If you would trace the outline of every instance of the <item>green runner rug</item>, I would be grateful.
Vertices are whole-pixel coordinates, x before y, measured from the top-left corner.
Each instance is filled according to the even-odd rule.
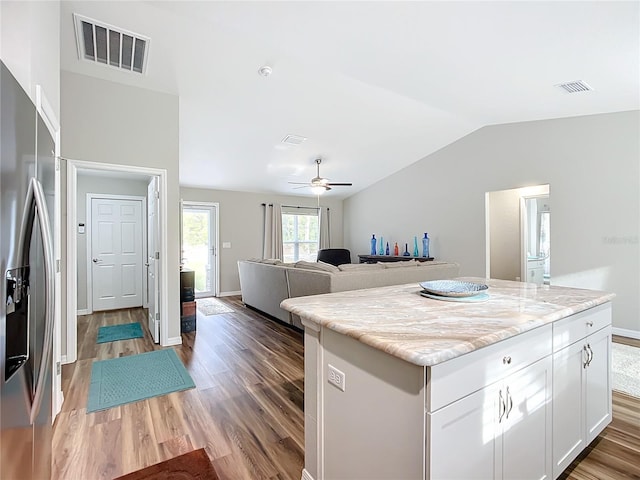
[[[87,409],[87,413],[110,408],[120,405],[195,387],[193,380],[173,349],[169,348],[140,354],[93,362]]]

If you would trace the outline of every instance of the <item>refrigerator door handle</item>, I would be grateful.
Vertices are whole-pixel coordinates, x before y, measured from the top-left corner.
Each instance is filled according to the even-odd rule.
[[[29,264],[29,251],[35,218],[37,213],[42,240],[44,259],[45,281],[45,328],[43,348],[37,379],[34,379],[35,387],[32,398],[30,417],[33,425],[39,412],[46,383],[46,377],[48,369],[49,358],[51,354],[53,337],[54,310],[54,279],[52,235],[44,191],[40,183],[36,178],[32,177],[29,183],[20,232],[20,240],[18,246],[18,259],[25,265]]]

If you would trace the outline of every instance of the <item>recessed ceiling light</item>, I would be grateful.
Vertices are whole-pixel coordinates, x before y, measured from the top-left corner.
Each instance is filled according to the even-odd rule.
[[[280,141],[283,143],[296,146],[302,144],[307,138],[302,136],[294,135],[287,135]]]
[[[259,75],[263,76],[264,77],[268,77],[272,72],[272,67],[268,66],[269,65],[265,65],[261,67],[258,70]]]
[[[568,93],[575,93],[587,91],[591,91],[594,89],[585,82],[581,80],[577,80],[575,81],[569,82],[556,85],[558,87],[564,90]]]

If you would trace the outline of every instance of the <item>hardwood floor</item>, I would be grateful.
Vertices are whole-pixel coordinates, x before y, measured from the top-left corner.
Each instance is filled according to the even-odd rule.
[[[197,331],[183,335],[183,344],[174,348],[195,381],[196,388],[93,413],[85,414],[92,361],[158,349],[144,326],[145,338],[128,340],[99,345],[95,343],[98,326],[138,321],[146,326],[145,311],[139,309],[100,313],[79,318],[79,359],[75,364],[63,366],[63,388],[66,400],[54,426],[53,479],[76,480],[111,479],[201,447],[205,448],[221,480],[300,479],[304,461],[303,371],[303,347],[302,334],[264,317],[242,305],[240,297],[228,297],[221,300],[234,309],[233,313],[205,317],[197,313]],[[614,421],[564,473],[561,478],[575,480],[640,479],[640,399],[614,392]]]

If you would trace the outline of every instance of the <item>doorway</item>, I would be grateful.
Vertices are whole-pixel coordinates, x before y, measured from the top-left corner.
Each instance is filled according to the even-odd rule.
[[[490,278],[528,282],[541,285],[550,283],[550,216],[549,185],[532,186],[491,192],[485,194],[486,214],[486,276]]]
[[[80,259],[84,264],[86,257],[86,235],[82,235],[87,227],[86,222],[79,222],[79,203],[86,195],[79,195],[79,176],[93,176],[103,183],[122,184],[136,181],[141,184],[140,196],[146,203],[147,185],[155,176],[158,180],[157,211],[157,259],[156,272],[158,289],[159,337],[160,344],[164,346],[171,343],[169,336],[168,319],[164,312],[168,312],[168,296],[161,293],[168,291],[168,280],[166,276],[168,256],[167,249],[162,246],[167,245],[168,237],[166,226],[167,222],[167,170],[161,169],[109,164],[66,159],[67,169],[66,180],[67,186],[66,205],[67,211],[66,234],[66,253],[67,257],[66,268],[66,308],[65,320],[66,355],[63,359],[64,364],[76,362],[78,353],[77,322],[77,315],[88,313],[87,306],[79,305],[79,301],[87,298],[86,291],[87,283],[86,268],[78,268]],[[147,287],[143,283],[143,305],[148,306]],[[111,194],[125,194],[119,191],[112,191]],[[84,296],[79,290],[85,291]]]
[[[218,230],[218,203],[188,202],[184,201],[182,207],[181,262],[184,270],[193,270],[195,274],[195,294],[196,298],[215,296],[219,295]]]

